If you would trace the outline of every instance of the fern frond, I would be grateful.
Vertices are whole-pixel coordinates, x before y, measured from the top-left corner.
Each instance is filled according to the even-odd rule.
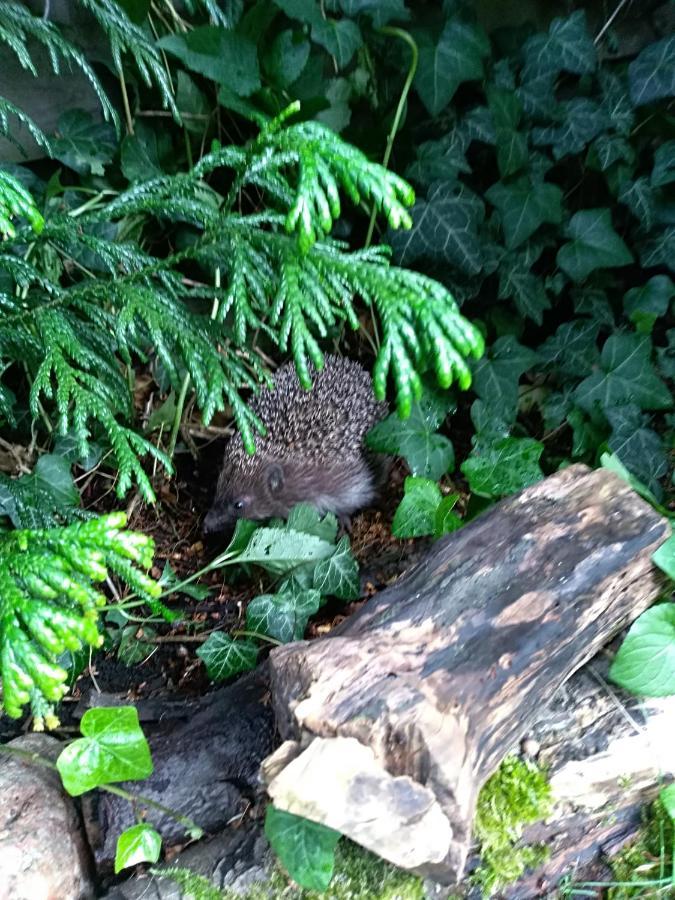
[[[35,76],[39,75],[28,50],[28,39],[32,38],[47,49],[54,74],[59,75],[61,59],[78,67],[88,81],[95,93],[102,108],[105,119],[113,122],[118,129],[119,121],[115,110],[94,71],[83,54],[77,48],[64,38],[58,28],[52,23],[42,17],[34,16],[24,4],[0,0],[0,43],[4,43],[13,51],[21,66]]]
[[[14,237],[16,233],[11,220],[14,216],[26,218],[34,232],[39,234],[42,230],[44,225],[44,220],[31,195],[21,184],[18,180],[5,171],[0,170],[0,236]]]
[[[0,133],[20,150],[22,150],[21,143],[13,136],[13,130],[10,126],[10,117],[14,117],[25,126],[37,144],[51,156],[52,151],[51,144],[47,137],[35,122],[25,112],[5,98],[0,96]]]
[[[123,73],[122,58],[126,53],[132,59],[146,85],[150,86],[154,85],[158,88],[165,107],[170,109],[176,121],[180,123],[180,115],[174,99],[171,81],[163,65],[159,51],[143,30],[131,21],[122,7],[112,0],[78,0],[93,15],[107,35],[109,42],[114,65],[121,77]]]
[[[59,656],[67,650],[77,651],[84,645],[99,647],[103,639],[98,627],[99,611],[107,599],[91,584],[104,581],[109,571],[118,573],[149,603],[155,603],[161,588],[141,570],[151,568],[154,548],[152,538],[123,530],[127,520],[123,512],[114,514],[61,528],[42,530],[19,530],[0,536],[0,670],[3,688],[2,707],[8,716],[18,719],[24,706],[30,703],[38,720],[45,718],[54,725],[53,707],[67,691],[67,673],[59,663]]]

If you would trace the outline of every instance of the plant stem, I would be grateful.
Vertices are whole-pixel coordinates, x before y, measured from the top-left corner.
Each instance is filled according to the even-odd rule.
[[[230,634],[234,637],[251,637],[267,642],[276,646],[282,646],[283,642],[273,638],[265,634],[246,630],[233,630]]]
[[[411,59],[406,78],[399,99],[396,111],[387,140],[382,164],[386,169],[390,159],[394,141],[398,130],[409,91],[416,73],[419,55],[417,44],[409,32],[399,28],[390,26],[386,26],[378,29],[379,33],[399,38],[407,43],[411,50]],[[377,211],[376,206],[373,206],[365,243],[365,248],[369,247],[372,239]]]
[[[185,373],[181,386],[177,401],[167,453],[170,459],[173,459],[177,438],[181,423],[184,409],[187,392],[190,384],[190,378],[189,372]],[[212,320],[216,318],[219,306],[219,301],[217,297],[213,301],[210,317]],[[221,285],[221,276],[220,267],[215,270],[215,287],[218,289]]]
[[[128,134],[133,136],[134,134],[133,118],[131,112],[128,94],[127,91],[126,84],[123,73],[120,68],[118,72],[119,81],[120,85],[125,116]]]
[[[191,819],[177,812],[142,794],[134,794],[114,785],[98,785],[98,788],[121,797],[132,803],[140,802],[157,809],[169,816],[183,826],[195,840],[203,836],[203,830]],[[56,763],[38,753],[7,745],[0,745],[0,752],[4,752],[34,764],[47,768],[58,771]]]

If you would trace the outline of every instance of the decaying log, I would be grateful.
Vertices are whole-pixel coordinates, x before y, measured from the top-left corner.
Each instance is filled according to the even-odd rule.
[[[285,742],[262,766],[274,805],[337,829],[395,864],[449,883],[461,877],[470,845],[472,817],[478,790],[507,752],[515,746],[561,683],[658,597],[664,583],[649,558],[669,532],[669,524],[612,473],[574,465],[501,503],[458,532],[437,542],[423,562],[390,588],[375,597],[328,638],[276,648],[269,659],[276,720]]]

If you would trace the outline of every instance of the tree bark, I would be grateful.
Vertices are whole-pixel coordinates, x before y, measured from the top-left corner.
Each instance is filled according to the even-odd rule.
[[[262,766],[269,793],[276,806],[333,827],[397,865],[450,884],[461,877],[470,846],[475,799],[482,784],[523,735],[561,684],[659,596],[664,582],[649,558],[670,532],[666,521],[611,472],[572,466],[497,505],[459,531],[437,542],[421,564],[372,600],[326,639],[275,648],[270,657],[271,684],[278,727],[285,742]]]

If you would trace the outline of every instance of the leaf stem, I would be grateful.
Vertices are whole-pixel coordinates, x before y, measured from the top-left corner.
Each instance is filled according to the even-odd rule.
[[[417,45],[411,34],[403,29],[391,26],[385,26],[377,30],[382,34],[397,37],[406,42],[411,50],[411,60],[388,137],[383,158],[382,165],[387,169],[395,138],[398,130],[409,91],[417,70],[419,54]],[[377,208],[373,205],[372,211],[365,243],[367,249],[370,245],[374,231]]]

